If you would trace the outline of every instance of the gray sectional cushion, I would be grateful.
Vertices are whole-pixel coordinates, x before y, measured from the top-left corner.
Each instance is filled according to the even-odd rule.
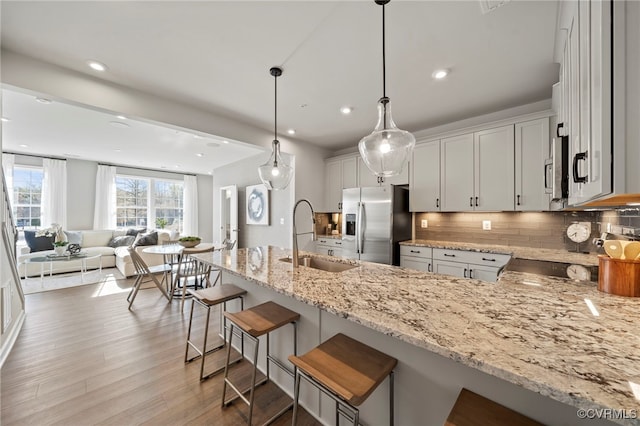
[[[158,243],[158,233],[156,232],[151,232],[147,234],[138,234],[133,244],[133,247],[142,246],[146,246],[157,245]]]
[[[126,236],[117,236],[112,238],[108,245],[110,247],[114,248],[124,246],[131,246],[134,242],[136,237],[128,235]]]

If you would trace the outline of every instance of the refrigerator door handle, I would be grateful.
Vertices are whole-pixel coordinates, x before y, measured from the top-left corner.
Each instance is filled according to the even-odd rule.
[[[356,244],[357,252],[361,254],[363,253],[363,236],[364,232],[363,228],[364,218],[364,203],[360,202],[358,205],[358,210],[356,240],[357,240]]]

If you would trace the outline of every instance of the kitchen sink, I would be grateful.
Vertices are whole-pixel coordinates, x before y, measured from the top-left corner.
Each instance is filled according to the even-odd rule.
[[[325,260],[318,258],[305,256],[299,258],[299,262],[300,266],[304,266],[328,272],[336,273],[345,271],[359,266],[350,264],[335,262]],[[288,257],[279,259],[281,261],[289,263],[292,263],[292,258]]]

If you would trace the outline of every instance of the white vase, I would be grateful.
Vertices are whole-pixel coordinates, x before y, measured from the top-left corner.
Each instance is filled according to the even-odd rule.
[[[54,250],[56,254],[56,255],[61,256],[66,252],[66,246],[54,246]]]

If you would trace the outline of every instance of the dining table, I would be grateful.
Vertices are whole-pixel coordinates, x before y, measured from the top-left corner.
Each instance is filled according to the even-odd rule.
[[[224,249],[227,245],[217,242],[211,243],[200,243],[193,247],[185,247],[178,243],[172,244],[167,244],[150,246],[143,249],[142,252],[150,254],[161,255],[165,257],[165,263],[172,265],[171,278],[172,288],[176,289],[178,276],[173,266],[178,266],[183,256],[187,255],[210,252]],[[172,262],[168,259],[176,258],[177,256],[177,262]]]

